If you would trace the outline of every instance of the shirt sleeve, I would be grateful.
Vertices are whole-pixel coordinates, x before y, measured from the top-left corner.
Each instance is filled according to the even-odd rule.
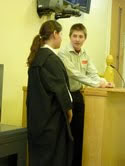
[[[64,73],[59,62],[56,58],[48,58],[47,62],[46,63],[42,69],[41,71],[41,75],[43,79],[44,83],[49,91],[53,92],[55,95],[57,99],[63,110],[63,111],[67,111],[71,109],[72,107],[72,105],[70,93],[66,82]],[[44,75],[44,79],[43,77]]]
[[[78,81],[83,84],[94,87],[99,87],[100,83],[100,80],[101,82],[99,75],[98,77],[97,72],[94,66],[94,65],[91,64],[90,66],[90,63],[87,71],[88,74],[86,75],[80,72],[77,68],[70,60],[66,54],[65,52],[61,51],[58,54],[58,55],[61,59],[63,62],[65,66],[69,77],[77,81]],[[90,72],[93,66],[94,70],[93,74],[92,72]]]

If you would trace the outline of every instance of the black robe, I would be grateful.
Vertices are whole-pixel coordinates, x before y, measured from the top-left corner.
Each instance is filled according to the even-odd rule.
[[[69,123],[65,112],[72,108],[72,104],[70,98],[67,88],[69,88],[68,77],[63,64],[59,58],[48,48],[40,48],[28,72],[28,76],[27,101],[27,120],[28,134],[29,156],[29,160],[30,166],[71,166],[72,161],[73,141]]]

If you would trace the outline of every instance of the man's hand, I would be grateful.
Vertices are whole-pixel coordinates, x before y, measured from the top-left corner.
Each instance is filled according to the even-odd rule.
[[[115,86],[115,84],[110,82],[104,81],[106,80],[101,80],[99,87],[100,88],[114,88]]]
[[[115,84],[110,82],[108,82],[106,86],[106,88],[114,88],[115,86]]]
[[[99,88],[106,88],[107,82],[108,81],[102,80],[100,82]]]
[[[72,110],[73,109],[71,109],[67,111],[67,116],[69,123],[71,123],[73,115]]]

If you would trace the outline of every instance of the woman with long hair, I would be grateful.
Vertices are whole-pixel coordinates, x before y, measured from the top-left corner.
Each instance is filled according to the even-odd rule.
[[[49,20],[44,23],[41,27],[38,35],[34,39],[31,48],[30,54],[27,60],[27,64],[29,68],[28,73],[27,99],[27,120],[28,136],[29,158],[29,166],[71,166],[72,160],[72,152],[73,140],[72,135],[70,129],[70,123],[72,119],[72,99],[69,90],[69,84],[67,74],[64,66],[62,62],[55,53],[55,49],[59,48],[61,43],[61,33],[62,27],[58,22],[53,20]]]

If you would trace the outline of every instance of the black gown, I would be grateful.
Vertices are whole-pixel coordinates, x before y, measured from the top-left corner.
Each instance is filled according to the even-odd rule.
[[[40,48],[28,72],[27,105],[27,121],[28,135],[29,157],[29,165],[32,166],[71,166],[72,162],[73,144],[73,138],[71,132],[69,123],[65,112],[72,108],[72,104],[70,98],[67,88],[69,88],[68,77],[63,64],[59,58],[48,48]]]

